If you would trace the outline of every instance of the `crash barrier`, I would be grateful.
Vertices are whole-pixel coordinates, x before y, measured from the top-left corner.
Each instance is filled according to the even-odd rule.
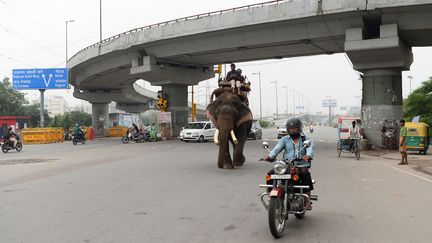
[[[128,129],[127,127],[121,126],[116,126],[109,128],[109,137],[123,137],[126,133]]]
[[[26,128],[21,131],[21,135],[23,144],[40,144],[59,143],[64,141],[64,129],[62,128],[55,127],[51,128]]]

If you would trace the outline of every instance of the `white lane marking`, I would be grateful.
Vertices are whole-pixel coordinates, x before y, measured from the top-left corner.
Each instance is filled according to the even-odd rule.
[[[432,183],[432,180],[429,179],[415,174],[401,169],[391,166],[388,167],[390,167],[401,172],[411,175],[418,178],[426,181]]]

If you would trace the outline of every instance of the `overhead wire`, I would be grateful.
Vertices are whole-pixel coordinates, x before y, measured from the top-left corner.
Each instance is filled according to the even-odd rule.
[[[0,3],[2,3],[11,9],[20,14],[32,22],[40,26],[46,30],[47,31],[51,33],[64,40],[66,38],[63,35],[56,32],[52,30],[48,27],[41,23],[37,21],[28,15],[24,13],[10,4],[8,3],[4,0],[0,0]]]

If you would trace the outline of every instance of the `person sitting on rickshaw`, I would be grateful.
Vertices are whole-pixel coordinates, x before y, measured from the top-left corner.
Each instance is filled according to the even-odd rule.
[[[353,146],[355,141],[360,138],[359,128],[360,127],[356,126],[356,121],[353,121],[352,124],[352,126],[350,126],[349,131],[350,147],[351,152],[353,148]]]

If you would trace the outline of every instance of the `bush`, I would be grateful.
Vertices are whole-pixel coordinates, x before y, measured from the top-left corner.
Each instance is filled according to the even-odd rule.
[[[262,128],[267,128],[273,126],[274,124],[273,122],[262,120],[259,121],[259,122]]]

